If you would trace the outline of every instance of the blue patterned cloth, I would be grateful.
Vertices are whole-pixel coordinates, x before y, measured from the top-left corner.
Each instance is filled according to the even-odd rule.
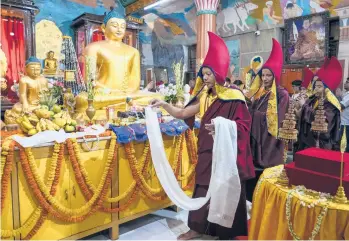
[[[128,126],[121,126],[119,127],[112,125],[109,126],[114,133],[116,134],[118,143],[124,144],[128,143],[132,141],[143,142],[147,140],[148,139],[147,135],[146,126],[143,124],[132,124]],[[180,135],[186,131],[189,127],[186,125],[184,121],[180,120],[172,120],[172,121],[165,123],[160,123],[160,126],[161,132],[169,136],[176,136]],[[194,125],[194,128],[199,128],[201,123],[196,121]]]

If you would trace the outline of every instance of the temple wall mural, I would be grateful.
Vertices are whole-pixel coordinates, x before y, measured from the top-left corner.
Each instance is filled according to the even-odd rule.
[[[261,47],[257,44],[262,37],[279,37],[279,33],[267,30],[282,27],[285,19],[326,11],[330,11],[332,16],[340,15],[341,39],[348,41],[348,32],[349,20],[344,8],[349,5],[348,0],[274,0],[270,1],[258,0],[220,0],[217,17],[217,32],[226,39],[228,46],[232,47],[231,51],[235,64],[234,75],[240,77],[241,71],[257,51],[268,52],[270,47]],[[194,1],[184,0],[178,0],[173,4],[168,4],[167,6],[155,7],[140,14],[132,14],[136,17],[140,17],[145,20],[139,35],[142,58],[142,79],[145,78],[145,69],[157,67],[167,68],[169,80],[173,80],[172,66],[173,62],[177,62],[181,59],[187,59],[187,47],[196,43],[196,7]],[[119,11],[125,11],[118,0],[35,0],[36,5],[42,10],[36,17],[37,24],[42,20],[47,20],[55,23],[63,35],[73,35],[70,25],[72,19],[85,12],[101,15],[111,7],[115,7]],[[341,42],[339,53],[344,52],[349,49],[345,43]],[[257,30],[261,30],[261,35],[256,39],[253,33]],[[240,46],[239,38],[244,44]],[[345,64],[346,72],[349,67]]]
[[[53,21],[60,29],[64,36],[65,35],[73,36],[73,32],[70,25],[75,18],[84,13],[90,13],[100,15],[102,15],[112,7],[113,7],[118,11],[124,11],[124,9],[120,3],[116,0],[35,0],[35,5],[40,8],[40,13],[35,17],[36,22],[40,22],[42,20],[46,20]]]

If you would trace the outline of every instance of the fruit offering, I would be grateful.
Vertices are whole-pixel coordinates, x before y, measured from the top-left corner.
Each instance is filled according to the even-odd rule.
[[[63,128],[65,132],[74,132],[76,129],[77,122],[71,118],[68,112],[62,110],[59,105],[54,105],[51,110],[46,106],[42,106],[38,109],[37,109],[32,113],[26,113],[19,117],[16,121],[22,131],[26,133],[31,136],[39,132],[47,130],[53,130],[57,131]]]

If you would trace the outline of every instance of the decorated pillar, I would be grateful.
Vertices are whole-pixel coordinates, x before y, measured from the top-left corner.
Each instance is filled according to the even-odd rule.
[[[216,22],[217,8],[220,0],[194,0],[196,5],[197,11],[197,22],[196,20],[197,28],[197,40],[196,63],[196,71],[197,73],[206,55],[209,45],[209,40],[208,36],[207,31],[216,32]]]

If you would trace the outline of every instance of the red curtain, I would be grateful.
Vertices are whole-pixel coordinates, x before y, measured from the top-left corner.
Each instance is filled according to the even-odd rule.
[[[94,30],[93,33],[92,38],[92,42],[96,42],[98,41],[105,40],[105,38],[103,32],[99,30]]]
[[[25,39],[24,26],[23,19],[12,17],[5,17],[1,16],[1,47],[6,56],[8,65],[8,70],[6,76],[8,88],[8,95],[9,99],[17,99],[16,94],[10,90],[11,86],[13,85],[14,81],[19,82],[19,77],[21,72],[24,72],[25,60]]]

